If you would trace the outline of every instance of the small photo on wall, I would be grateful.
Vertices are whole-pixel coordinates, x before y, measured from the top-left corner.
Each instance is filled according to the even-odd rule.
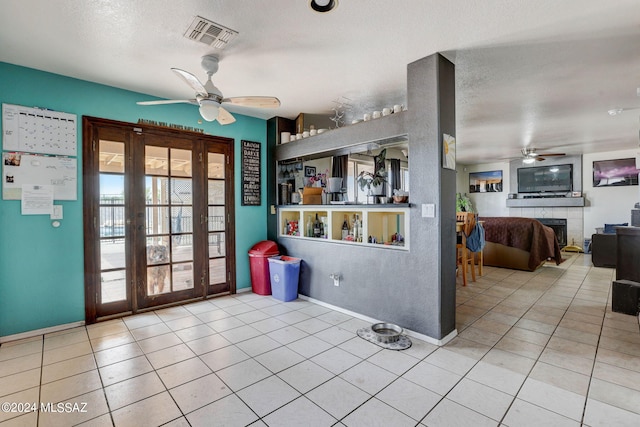
[[[443,167],[449,169],[455,170],[456,166],[456,144],[455,137],[447,134],[443,134]]]
[[[316,176],[316,167],[309,166],[305,166],[304,169],[304,176],[307,177],[311,177]]]
[[[503,177],[502,170],[495,170],[497,171],[477,172],[469,173],[469,189],[470,193],[503,192]]]

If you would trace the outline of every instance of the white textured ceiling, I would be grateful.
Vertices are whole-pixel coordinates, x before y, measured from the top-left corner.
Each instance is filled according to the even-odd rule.
[[[165,98],[192,98],[193,92],[169,70],[173,67],[185,69],[205,79],[199,58],[216,50],[182,37],[194,17],[198,15],[240,32],[221,53],[220,69],[213,80],[226,96],[257,95],[277,96],[283,103],[279,110],[253,110],[229,106],[230,111],[265,118],[277,115],[294,119],[299,112],[330,113],[335,100],[350,99],[353,106],[346,119],[359,118],[362,113],[406,102],[406,64],[439,51],[456,63],[458,163],[482,163],[518,156],[522,147],[578,154],[638,147],[639,109],[609,117],[607,109],[640,107],[637,89],[640,85],[640,0],[448,0],[340,0],[338,8],[327,14],[313,13],[306,0],[55,0],[0,0],[0,61],[25,66]]]

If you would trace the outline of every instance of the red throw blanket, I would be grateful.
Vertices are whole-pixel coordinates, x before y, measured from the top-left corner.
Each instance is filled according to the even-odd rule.
[[[483,226],[485,230],[485,240],[487,241],[521,249],[530,253],[528,265],[532,271],[536,268],[544,261],[548,259],[553,259],[558,266],[562,261],[560,248],[554,232],[550,227],[545,226],[537,220],[531,218],[511,217],[483,217],[479,219],[483,222]]]

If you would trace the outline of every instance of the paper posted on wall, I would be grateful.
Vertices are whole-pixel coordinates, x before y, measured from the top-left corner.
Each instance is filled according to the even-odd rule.
[[[24,184],[22,187],[21,210],[22,215],[50,215],[53,208],[53,196],[54,190],[53,185],[30,185]]]

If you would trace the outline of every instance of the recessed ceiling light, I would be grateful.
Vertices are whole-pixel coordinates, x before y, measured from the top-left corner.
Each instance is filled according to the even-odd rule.
[[[322,13],[328,12],[332,10],[337,6],[338,2],[337,0],[310,0],[310,6],[313,10],[317,12]]]

